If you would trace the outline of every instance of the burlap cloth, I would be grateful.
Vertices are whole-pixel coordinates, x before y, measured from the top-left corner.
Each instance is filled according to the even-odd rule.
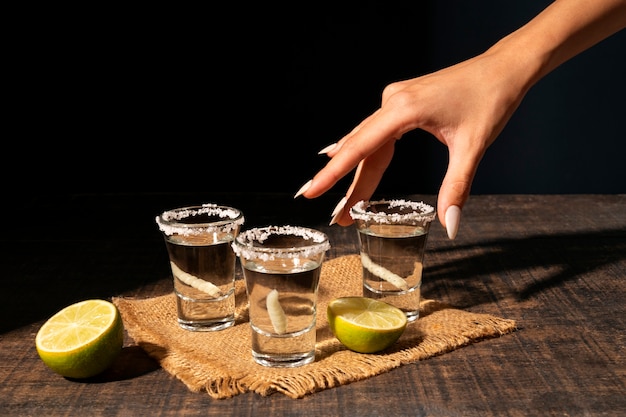
[[[242,280],[236,282],[237,317],[235,326],[218,332],[193,332],[180,329],[176,319],[175,294],[170,294],[148,299],[123,298],[119,297],[112,299],[120,310],[128,335],[167,371],[179,379],[193,392],[206,391],[212,398],[223,399],[250,391],[266,396],[278,391],[292,398],[299,398],[312,393],[371,377],[401,366],[445,353],[483,339],[504,335],[515,330],[515,321],[493,316],[462,311],[433,300],[423,300],[420,304],[420,318],[409,325],[397,343],[383,353],[371,354],[355,353],[343,347],[331,333],[326,316],[327,303],[334,297],[361,294],[361,263],[358,255],[350,255],[326,261],[323,265],[319,290],[317,324],[316,358],[313,363],[296,368],[269,368],[257,364],[252,360],[246,292]]]

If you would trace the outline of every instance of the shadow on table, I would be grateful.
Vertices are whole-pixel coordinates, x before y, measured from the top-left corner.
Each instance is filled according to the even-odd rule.
[[[428,259],[425,270],[424,283],[427,289],[434,289],[439,286],[459,287],[459,292],[472,295],[465,298],[462,305],[455,304],[459,309],[494,301],[497,296],[483,281],[490,276],[504,276],[503,280],[509,282],[514,289],[512,296],[519,301],[526,300],[550,288],[559,286],[584,274],[589,274],[626,259],[626,229],[613,230],[581,231],[548,235],[536,235],[513,238],[488,240],[469,245],[449,245],[426,250]]]
[[[118,358],[110,367],[100,374],[86,379],[66,379],[81,383],[104,383],[132,379],[154,371],[161,368],[159,363],[153,359],[139,346],[125,346],[122,350]]]

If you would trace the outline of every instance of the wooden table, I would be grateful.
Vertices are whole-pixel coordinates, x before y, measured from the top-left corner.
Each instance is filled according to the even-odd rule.
[[[164,245],[153,219],[159,212],[176,206],[204,202],[216,202],[235,205],[245,211],[247,226],[286,222],[317,227],[331,236],[330,258],[357,252],[357,236],[353,227],[327,226],[332,209],[341,196],[332,194],[312,201],[281,194],[69,194],[50,196],[18,196],[12,213],[4,213],[1,262],[3,286],[0,307],[0,416],[62,415],[173,416],[255,416],[259,415],[312,416],[624,416],[626,408],[626,195],[497,195],[473,196],[465,207],[458,239],[450,242],[437,221],[430,230],[422,296],[437,299],[469,311],[489,313],[518,321],[518,331],[500,338],[487,340],[362,381],[323,391],[295,401],[279,393],[266,397],[251,393],[216,401],[204,393],[195,393],[162,369],[127,337],[122,355],[113,368],[89,382],[72,382],[49,371],[40,360],[34,346],[34,336],[45,319],[68,304],[91,297],[106,298],[121,295],[151,296],[173,289]],[[411,196],[435,203],[435,196]]]

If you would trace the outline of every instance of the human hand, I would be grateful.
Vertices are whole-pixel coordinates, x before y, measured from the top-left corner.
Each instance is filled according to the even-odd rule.
[[[367,200],[372,196],[392,158],[397,141],[407,132],[419,128],[429,132],[449,148],[449,162],[447,171],[439,191],[437,209],[440,221],[452,239],[456,236],[462,208],[469,197],[472,182],[479,163],[488,147],[501,131],[519,104],[527,89],[527,76],[517,76],[504,62],[499,55],[489,51],[479,56],[428,75],[390,84],[383,90],[381,107],[339,141],[321,151],[331,158],[325,167],[299,190],[296,196],[303,195],[307,198],[315,198],[332,188],[337,181],[356,168],[354,179],[345,197],[336,208],[331,222],[346,226],[352,223],[348,208],[361,200]]]

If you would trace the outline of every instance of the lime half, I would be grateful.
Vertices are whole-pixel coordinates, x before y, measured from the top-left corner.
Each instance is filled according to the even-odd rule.
[[[116,306],[110,302],[103,300],[93,299],[76,303],[64,308],[51,317],[45,322],[37,333],[35,341],[38,354],[43,361],[50,369],[63,376],[71,378],[86,378],[97,375],[112,365],[122,350],[123,344],[124,329],[121,317]]]
[[[327,314],[330,327],[336,338],[349,349],[361,353],[372,353],[384,350],[396,342],[406,329],[407,321],[405,313],[399,309],[387,303],[369,298],[355,296],[336,298],[330,302],[327,309]]]

